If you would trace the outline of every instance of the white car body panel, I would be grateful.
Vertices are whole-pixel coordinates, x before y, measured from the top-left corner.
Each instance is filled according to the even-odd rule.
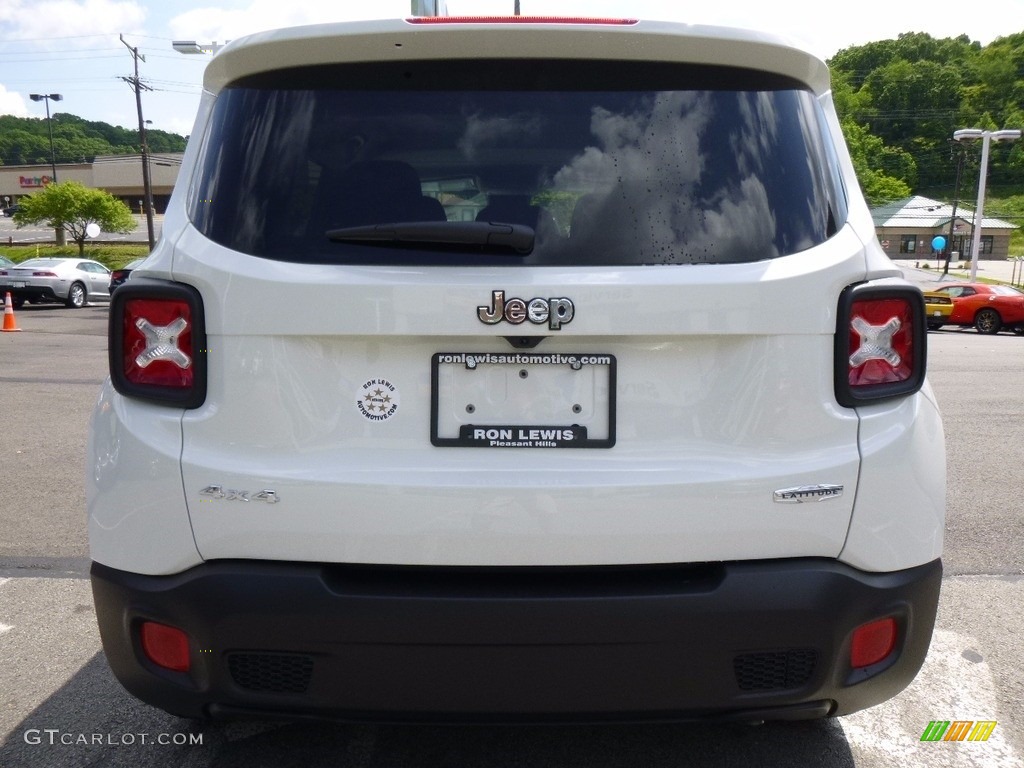
[[[230,253],[187,231],[178,245],[182,263],[208,300],[207,327],[225,329],[209,336],[210,404],[184,415],[182,471],[198,548],[206,559],[238,557],[432,564],[555,564],[654,562],[839,554],[846,533],[857,477],[856,416],[823,402],[820,392],[832,388],[830,358],[835,318],[822,303],[819,316],[805,312],[802,295],[832,294],[861,275],[860,258],[850,258],[850,233],[793,258],[746,265],[573,271],[529,270],[334,268],[315,265],[269,265]],[[498,286],[517,296],[571,295],[577,316],[542,347],[544,353],[613,354],[618,358],[617,416],[623,433],[615,450],[516,452],[428,447],[431,355],[437,352],[508,352],[510,347],[476,319],[476,309]],[[402,405],[393,419],[368,423],[354,403],[361,384],[378,377],[398,387]],[[771,494],[782,487],[834,482],[850,490],[843,497],[811,505],[778,505]],[[200,497],[199,491],[212,484],[240,490],[274,489],[281,502],[269,505]],[[802,407],[777,408],[784,387]],[[224,434],[231,436],[232,453],[220,450]],[[640,295],[649,309],[638,313]]]
[[[946,499],[946,472],[944,435],[940,415],[928,384],[921,393],[894,406],[874,406],[860,409],[862,466],[856,506],[848,539],[839,559],[863,570],[879,572],[900,570],[909,562],[927,562],[938,558],[942,553]],[[912,504],[904,503],[907,498],[915,500]]]
[[[135,276],[187,277],[206,297],[211,392],[206,406],[182,416],[184,493],[198,548],[205,559],[233,557],[450,564],[628,563],[800,556],[844,557],[877,568],[925,563],[935,547],[919,547],[876,562],[862,554],[888,545],[884,528],[848,531],[858,492],[857,413],[829,405],[831,344],[835,326],[834,302],[804,302],[808,295],[836,296],[847,284],[898,273],[876,250],[868,212],[855,195],[847,226],[825,244],[797,255],[747,264],[593,269],[393,269],[293,264],[254,259],[208,242],[190,226],[179,204],[169,207],[160,245]],[[571,294],[578,310],[572,322],[546,342],[544,352],[615,354],[619,362],[618,404],[622,438],[613,457],[598,451],[531,452],[508,471],[505,452],[447,448],[417,451],[429,427],[429,359],[434,352],[501,351],[493,327],[480,324],[473,310],[498,289],[526,298]],[[402,34],[402,58],[451,56],[452,46],[436,43],[454,35],[459,56],[500,55],[512,44],[518,56],[581,55],[579,30],[537,24],[533,35],[510,42],[506,27],[481,25],[424,36],[411,35],[404,20],[344,25],[361,33],[352,47],[332,44],[332,26],[255,35],[240,51],[229,45],[208,67],[204,97],[194,132],[202,136],[217,89],[245,73],[291,64],[372,59]],[[770,36],[706,29],[707,40],[680,49],[658,24],[644,23],[645,46],[637,47],[637,28],[602,29],[602,56],[676,60],[742,65],[755,48],[760,67],[767,56],[779,71],[809,82],[829,104],[827,73],[819,63]],[[356,389],[374,376],[398,383],[403,398],[400,415],[384,424],[367,423],[353,405]],[[843,485],[843,497],[793,506],[772,502],[774,490],[818,482]],[[273,488],[281,501],[271,506],[204,498],[198,492],[210,485],[246,490]],[[801,409],[778,410],[775,397],[756,395],[756,386],[789,387]],[[165,571],[146,558],[120,553],[107,563],[148,573]],[[872,519],[894,517],[899,500],[874,495]],[[883,434],[884,453],[900,454],[909,436]],[[192,141],[180,177],[189,179],[198,151]],[[472,512],[480,487],[489,488],[486,514]],[[509,336],[534,330],[528,324],[500,327]],[[387,503],[371,501],[387,477]],[[714,370],[729,371],[729,382],[714,381]],[[679,410],[679,421],[670,425],[663,414]],[[230,455],[219,448],[230,434]]]
[[[126,568],[141,568],[141,573],[166,574],[180,572],[201,562],[187,517],[182,515],[182,488],[179,464],[181,451],[181,411],[145,404],[131,403],[116,395],[108,380],[97,402],[92,419],[86,476],[88,524],[91,554],[94,560]],[[123,541],[134,541],[133,547],[124,547]]]
[[[426,31],[419,23],[394,19],[301,27],[257,33],[228,44],[213,58],[204,75],[204,87],[213,93],[242,76],[284,67],[365,61],[405,61],[466,58],[565,58],[598,57],[611,60],[694,62],[705,64],[770,69],[809,84],[819,94],[828,90],[829,76],[825,64],[776,35],[756,31],[643,20],[635,24],[571,24],[521,23],[512,31],[507,23],[446,23]],[[338,34],[345,36],[345,45],[338,45]],[[679,36],[684,29],[688,37],[683,44]]]

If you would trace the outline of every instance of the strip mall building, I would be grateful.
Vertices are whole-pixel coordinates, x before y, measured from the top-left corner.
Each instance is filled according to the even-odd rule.
[[[136,213],[144,213],[144,193],[142,160],[140,155],[99,156],[91,163],[56,165],[56,177],[58,181],[74,180],[87,187],[105,190],[125,202]],[[51,182],[53,171],[51,165],[28,165],[24,166],[0,166],[0,199],[5,207],[14,204],[23,197],[38,191]],[[152,154],[149,158],[152,191],[155,212],[161,213],[165,210],[181,165],[182,153]]]

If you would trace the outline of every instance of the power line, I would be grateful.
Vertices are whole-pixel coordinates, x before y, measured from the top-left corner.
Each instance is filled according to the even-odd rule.
[[[22,59],[15,62],[5,62],[18,66],[29,63],[52,63],[64,61],[94,61],[98,60],[119,58],[118,55],[110,54],[112,55],[92,56],[68,56],[64,55],[35,59]],[[4,62],[3,58],[0,55],[0,62]]]
[[[22,51],[0,51],[0,56],[16,56],[37,55],[45,52],[37,49]],[[116,51],[116,49],[111,47],[104,47],[102,48],[84,48],[76,49],[77,53],[94,52],[103,52]],[[65,51],[53,51],[53,56],[63,56]]]

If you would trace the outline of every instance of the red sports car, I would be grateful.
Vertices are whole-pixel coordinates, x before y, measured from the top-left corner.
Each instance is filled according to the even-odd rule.
[[[1024,292],[1008,286],[977,283],[954,283],[937,287],[933,291],[947,294],[953,299],[954,309],[948,321],[952,325],[969,326],[973,325],[979,333],[994,334],[1002,330],[1011,330],[1019,334],[1024,334]]]

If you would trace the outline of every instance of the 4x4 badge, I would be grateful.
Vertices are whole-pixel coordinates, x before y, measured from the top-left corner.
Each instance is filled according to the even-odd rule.
[[[479,320],[486,324],[496,324],[505,321],[513,325],[518,325],[528,320],[534,324],[548,324],[551,330],[560,330],[561,326],[572,321],[575,311],[574,303],[568,298],[534,298],[527,301],[520,298],[505,299],[505,292],[501,290],[493,290],[491,306],[477,306]]]
[[[281,499],[275,490],[265,489],[253,493],[247,490],[228,489],[220,485],[210,485],[199,491],[199,495],[210,499],[247,502],[254,501],[260,501],[270,504],[277,504]]]

